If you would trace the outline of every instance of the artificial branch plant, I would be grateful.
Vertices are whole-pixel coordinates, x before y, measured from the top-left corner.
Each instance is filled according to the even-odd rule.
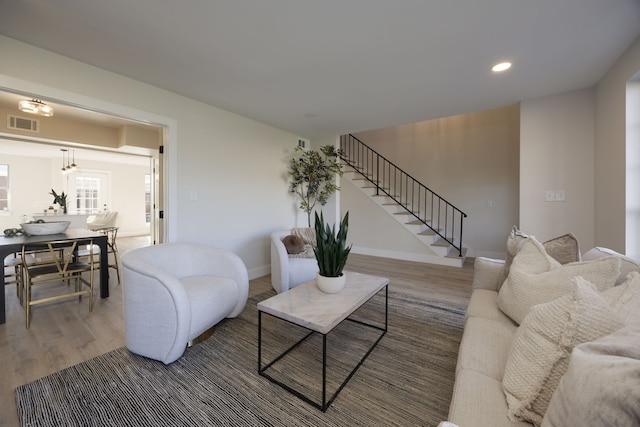
[[[342,165],[339,160],[342,150],[331,145],[321,146],[319,151],[311,150],[305,150],[300,147],[295,148],[296,156],[291,159],[288,174],[291,178],[289,191],[296,194],[300,199],[300,208],[307,213],[308,224],[311,228],[311,213],[318,202],[323,207],[332,194],[340,189],[335,182],[336,175],[343,176]]]

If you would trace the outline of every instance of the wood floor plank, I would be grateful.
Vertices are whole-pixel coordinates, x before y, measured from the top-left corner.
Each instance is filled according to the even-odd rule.
[[[24,309],[19,303],[13,286],[7,286],[5,290],[7,305],[7,323],[0,325],[0,426],[19,427],[14,392],[15,387],[110,351],[125,345],[122,294],[122,287],[118,285],[114,270],[110,270],[110,282],[111,296],[106,299],[99,298],[99,291],[96,285],[93,311],[89,313],[86,297],[80,302],[75,298],[37,306],[33,309],[31,328],[26,330]],[[468,260],[462,268],[436,266],[407,261],[401,261],[355,254],[350,254],[346,269],[353,271],[388,277],[390,281],[390,290],[412,295],[418,298],[438,301],[467,306],[470,295],[474,261]],[[132,248],[150,244],[148,237],[118,237],[118,248],[121,254]],[[253,296],[271,289],[270,275],[250,280],[249,296]]]

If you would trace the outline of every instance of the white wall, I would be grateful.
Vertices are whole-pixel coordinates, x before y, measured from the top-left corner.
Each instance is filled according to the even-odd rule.
[[[294,210],[284,174],[290,154],[297,141],[298,136],[193,100],[1,36],[0,49],[3,53],[0,63],[0,87],[10,87],[52,99],[65,100],[93,108],[168,126],[166,152],[168,181],[166,215],[169,240],[202,242],[236,252],[244,261],[252,278],[269,273],[270,266],[268,234],[275,229],[289,228],[295,225],[298,213]]]
[[[521,102],[520,167],[520,227],[524,232],[535,236],[541,241],[570,232],[577,237],[583,250],[594,247],[594,161],[595,97],[593,88]],[[564,190],[566,200],[562,202],[547,202],[545,196],[548,191]]]
[[[627,83],[640,69],[640,37],[629,48],[625,53],[612,67],[596,87],[596,110],[595,117],[596,123],[595,146],[595,236],[596,244],[624,253],[626,245],[625,229],[626,203],[625,199],[626,129],[626,95]]]

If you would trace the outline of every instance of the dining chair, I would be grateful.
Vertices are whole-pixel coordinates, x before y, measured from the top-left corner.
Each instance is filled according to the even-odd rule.
[[[16,294],[19,300],[21,305],[23,304],[23,282],[22,261],[18,254],[14,254],[11,256],[7,256],[4,260],[4,280],[6,286],[16,284]]]
[[[31,314],[32,306],[48,302],[77,296],[80,302],[83,295],[89,296],[89,312],[93,309],[93,279],[94,266],[93,262],[82,262],[77,259],[77,249],[78,244],[76,240],[56,240],[52,241],[23,245],[21,253],[22,267],[24,274],[24,291],[26,315],[26,329],[30,327]],[[66,284],[58,289],[46,291],[46,296],[34,299],[33,286],[48,283],[59,283]],[[89,256],[93,258],[93,241],[89,240]],[[88,281],[82,277],[82,273],[89,273]],[[72,281],[74,285],[72,289],[69,285]],[[64,293],[59,292],[64,289]]]
[[[121,284],[119,264],[118,263],[118,256],[116,238],[117,240],[118,227],[105,227],[92,230],[107,235],[107,257],[112,256],[113,260],[108,260],[108,267],[115,269],[119,286]],[[100,261],[99,263],[100,249],[99,245],[93,245],[92,252],[93,250],[93,255],[89,257],[89,249],[88,245],[83,245],[78,249],[77,254],[79,258],[89,260],[94,263],[94,269],[99,269]]]

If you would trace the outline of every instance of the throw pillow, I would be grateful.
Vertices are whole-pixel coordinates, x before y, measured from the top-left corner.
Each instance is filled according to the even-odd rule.
[[[292,228],[292,235],[299,236],[303,240],[305,244],[311,245],[312,247],[316,247],[316,242],[315,229],[310,227],[303,228]]]
[[[292,235],[288,235],[281,239],[286,249],[288,254],[298,254],[304,251],[304,242],[302,238],[298,236]]]
[[[503,380],[503,387],[507,400],[509,418],[514,422],[521,420],[527,421],[539,426],[546,411],[552,396],[569,364],[569,357],[574,347],[580,344],[598,339],[625,326],[623,322],[610,307],[593,285],[580,277],[576,277],[572,282],[574,290],[570,293],[547,303],[532,308],[517,332],[506,365]]]
[[[632,272],[627,275],[625,282],[602,293],[604,298],[615,312],[628,324],[635,323],[640,324],[640,273],[636,272]]]
[[[577,346],[572,352],[568,368],[552,397],[542,422],[542,427],[623,426],[640,426],[640,324],[623,328],[598,340]]]
[[[581,261],[579,242],[573,234],[569,233],[564,235],[553,238],[543,243],[543,246],[549,256],[550,256],[561,264],[566,264],[572,262]],[[508,276],[513,260],[529,237],[529,236],[514,226],[507,240],[507,255],[502,273],[499,279],[498,291]]]
[[[577,262],[581,260],[581,257],[579,243],[576,237],[573,234],[569,233],[564,235],[553,238],[544,242],[543,245],[548,255],[553,258],[561,264],[567,264],[573,262]]]
[[[599,247],[595,247],[586,252],[583,256],[583,260],[593,260],[608,256],[615,256],[621,260],[621,272],[616,282],[616,286],[625,281],[628,273],[635,271],[640,272],[640,262],[607,248]]]
[[[620,261],[614,257],[607,257],[588,262],[579,262],[562,265],[547,255],[543,246],[532,236],[527,240],[514,260],[508,277],[498,294],[498,306],[504,313],[517,323],[521,324],[530,309],[535,305],[551,301],[572,291],[573,287],[571,279],[577,276],[582,276],[595,285],[600,292],[612,287],[619,273]]]
[[[528,236],[517,228],[518,227],[514,225],[507,239],[507,253],[503,270],[501,275],[499,279],[499,286],[500,288],[506,279],[507,279],[511,265],[515,256],[516,256],[528,237]]]

